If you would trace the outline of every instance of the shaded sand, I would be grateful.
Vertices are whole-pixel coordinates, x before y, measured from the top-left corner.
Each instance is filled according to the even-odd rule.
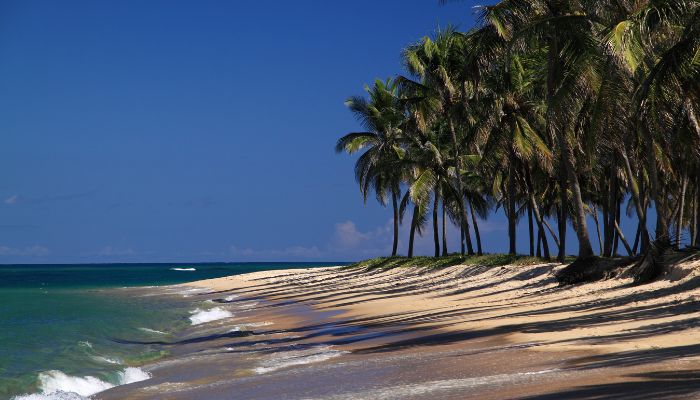
[[[573,287],[558,287],[552,273],[562,267],[556,264],[499,267],[457,266],[434,270],[407,268],[379,270],[332,268],[262,272],[192,283],[187,286],[197,289],[193,305],[208,301],[234,316],[192,327],[180,340],[162,343],[174,354],[170,359],[147,368],[154,378],[103,392],[96,398],[171,399],[283,399],[540,399],[625,399],[700,398],[700,260],[696,259],[675,267],[658,282],[634,287],[629,280],[616,279]]]

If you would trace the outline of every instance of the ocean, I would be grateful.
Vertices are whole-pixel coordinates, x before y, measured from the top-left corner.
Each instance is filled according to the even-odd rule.
[[[148,375],[139,367],[168,356],[167,352],[156,344],[150,345],[140,343],[164,340],[191,325],[219,317],[217,308],[191,310],[191,302],[186,299],[193,293],[181,288],[156,291],[148,289],[153,286],[162,286],[259,271],[334,265],[343,263],[212,263],[208,264],[101,264],[79,265],[0,265],[0,399],[34,400],[50,398],[73,399],[65,393],[69,391],[84,395],[119,385],[146,379]],[[60,393],[51,397],[42,393]]]

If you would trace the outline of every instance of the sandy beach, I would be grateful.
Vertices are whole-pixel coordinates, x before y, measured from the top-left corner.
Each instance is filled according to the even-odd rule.
[[[698,342],[700,307],[700,261],[696,258],[674,267],[656,283],[633,287],[631,280],[621,278],[571,287],[559,286],[553,275],[562,265],[455,266],[438,269],[414,268],[321,268],[262,272],[191,283],[181,288],[191,290],[193,304],[211,304],[206,314],[177,340],[161,342],[172,354],[162,362],[144,367],[152,376],[148,380],[107,390],[94,397],[100,399],[493,399],[621,399],[700,398],[700,346]]]

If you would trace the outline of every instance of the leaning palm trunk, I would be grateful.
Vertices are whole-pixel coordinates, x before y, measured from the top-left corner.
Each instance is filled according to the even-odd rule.
[[[547,220],[543,218],[542,221],[543,225],[546,227],[553,239],[557,248],[560,248],[561,246],[560,242],[554,230]]]
[[[629,256],[633,256],[633,251],[625,237],[617,221],[617,219],[614,224],[615,229],[617,233],[617,237],[622,241],[625,248]]]
[[[471,201],[468,201],[472,220],[472,222],[474,226],[475,236],[477,244],[477,254],[479,255],[483,255],[482,246],[479,228],[475,212],[474,211],[473,205]]]
[[[593,208],[593,212],[592,214],[596,228],[596,231],[599,244],[599,248],[601,256],[602,256],[606,253],[604,253],[603,242],[601,234],[600,226],[597,207],[594,204]]]
[[[538,207],[535,201],[534,195],[530,194],[530,201],[531,205],[538,227],[538,236],[542,246],[543,256],[547,261],[551,258],[549,249],[548,242],[545,232],[544,224],[543,224],[541,215]]]
[[[466,242],[467,252],[469,255],[473,255],[474,253],[470,235],[468,219],[467,218],[465,203],[463,193],[463,188],[461,174],[461,160],[454,122],[451,116],[447,117],[449,123],[449,127],[452,139],[452,143],[455,156],[456,166],[455,170],[457,186],[457,192],[459,195],[458,201],[460,216],[461,227],[464,233],[464,238]],[[462,255],[464,255],[464,250],[462,247]]]
[[[638,228],[639,230],[639,235],[641,243],[641,253],[645,252],[648,248],[649,244],[649,234],[646,225],[646,208],[643,204],[637,180],[632,172],[631,165],[626,150],[622,149],[621,151],[622,159],[624,163],[624,169],[629,185],[629,189],[632,195],[636,210],[639,222]]]
[[[550,260],[550,255],[549,248],[542,216],[535,199],[530,169],[527,167],[525,176],[528,192],[529,203],[531,211],[533,212],[538,229],[538,254],[540,244],[541,242],[544,259]]]

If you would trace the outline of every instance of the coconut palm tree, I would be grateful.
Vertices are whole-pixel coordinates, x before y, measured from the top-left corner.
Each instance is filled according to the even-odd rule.
[[[400,145],[402,124],[405,120],[404,109],[398,97],[398,89],[396,81],[389,79],[385,81],[376,80],[372,87],[365,86],[369,98],[355,96],[348,99],[345,103],[366,131],[347,134],[339,139],[336,146],[336,152],[346,152],[351,154],[365,149],[363,154],[357,159],[355,167],[355,175],[365,202],[371,190],[375,192],[377,199],[382,205],[386,204],[387,197],[391,198],[393,214],[393,233],[392,256],[397,256],[399,221],[399,207],[398,203],[401,196],[401,186],[402,175],[399,169],[401,149]]]
[[[452,155],[455,161],[456,187],[458,193],[462,193],[463,184],[461,176],[461,171],[463,166],[456,116],[462,105],[466,94],[459,78],[462,52],[462,36],[456,33],[452,27],[437,33],[434,38],[425,37],[417,43],[409,46],[403,51],[403,58],[406,70],[419,80],[413,80],[403,76],[398,76],[398,81],[413,103],[422,103],[419,109],[423,112],[421,118],[424,127],[439,118],[446,123],[451,139]],[[474,254],[471,238],[467,213],[464,199],[460,197],[458,201],[460,209],[460,226],[465,235],[467,251],[469,255]]]

